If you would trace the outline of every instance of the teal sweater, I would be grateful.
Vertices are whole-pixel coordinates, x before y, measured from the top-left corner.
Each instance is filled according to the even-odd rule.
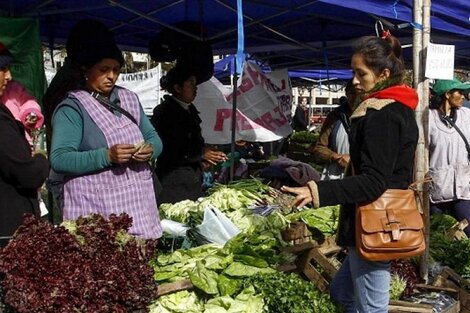
[[[107,144],[103,133],[93,121],[86,111],[75,98],[68,97],[62,101],[57,108],[52,118],[53,132],[50,159],[53,170],[58,173],[73,175],[79,175],[86,174],[101,170],[111,166],[111,163],[107,156]],[[162,143],[160,138],[141,108],[140,124],[139,127],[143,135],[145,142],[153,145],[153,152],[152,159],[156,159],[160,154],[162,150]],[[117,88],[114,88],[109,99],[119,105],[119,100],[117,96]],[[121,116],[121,113],[115,111],[116,116]]]

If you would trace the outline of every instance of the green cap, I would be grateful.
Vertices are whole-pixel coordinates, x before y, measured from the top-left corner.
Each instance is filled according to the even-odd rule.
[[[470,84],[460,82],[458,79],[454,78],[453,80],[437,80],[432,88],[436,95],[442,95],[448,91],[453,90],[465,90],[470,89]]]

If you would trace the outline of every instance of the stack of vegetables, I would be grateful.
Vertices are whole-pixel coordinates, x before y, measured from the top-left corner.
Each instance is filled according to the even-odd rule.
[[[183,291],[161,297],[152,305],[151,312],[286,312],[335,312],[336,308],[330,301],[328,296],[320,293],[311,282],[303,280],[296,274],[285,274],[276,270],[277,265],[294,262],[294,256],[280,253],[280,248],[288,244],[282,240],[281,231],[289,226],[290,221],[302,220],[325,237],[330,236],[335,231],[337,224],[338,207],[329,207],[318,210],[308,210],[300,212],[292,212],[289,205],[291,198],[254,179],[235,182],[226,186],[217,185],[210,191],[210,195],[197,202],[184,201],[173,205],[162,204],[162,216],[193,226],[201,222],[204,208],[208,205],[219,208],[242,232],[227,242],[223,247],[211,244],[196,247],[186,250],[179,250],[167,255],[160,254],[151,263],[154,268],[156,281],[160,284],[190,279],[195,288],[191,291]]]
[[[245,179],[226,185],[216,184],[213,188],[209,190],[209,195],[197,201],[185,200],[174,204],[162,203],[160,209],[162,218],[182,223],[192,227],[202,223],[204,210],[207,207],[215,207],[227,216],[242,232],[249,231],[249,229],[258,227],[258,224],[263,223],[264,216],[268,215],[277,215],[279,219],[285,220],[284,227],[288,226],[289,221],[284,218],[284,214],[290,210],[289,205],[289,198],[275,189],[255,179]]]
[[[23,225],[19,227],[10,243],[0,251],[0,273],[3,278],[1,282],[4,295],[4,302],[18,313],[56,313],[85,312],[102,313],[131,312],[141,309],[146,309],[152,300],[156,298],[157,286],[153,279],[153,271],[148,262],[155,254],[155,242],[139,240],[127,233],[132,221],[128,215],[122,214],[118,216],[113,215],[107,220],[98,214],[68,222],[61,226],[56,227],[49,223],[31,216],[26,217]]]
[[[242,231],[223,245],[208,244],[182,250],[155,253],[155,242],[139,240],[127,233],[132,221],[127,215],[110,216],[109,221],[98,215],[83,217],[75,221],[68,221],[57,227],[31,216],[27,217],[8,246],[0,251],[0,272],[5,302],[14,309],[14,313],[34,312],[131,312],[142,309],[160,313],[193,312],[217,313],[222,312],[336,312],[336,308],[326,295],[320,293],[311,282],[303,280],[296,274],[285,274],[277,270],[278,265],[294,262],[294,256],[280,253],[281,248],[288,244],[282,240],[281,231],[289,226],[290,221],[302,220],[325,237],[332,234],[337,224],[337,206],[293,213],[289,205],[291,198],[255,179],[248,179],[225,185],[215,185],[208,196],[197,201],[183,201],[173,205],[163,204],[161,208],[162,217],[194,227],[202,223],[205,207],[217,207]],[[190,291],[182,291],[157,298],[157,285],[190,278],[194,288]]]

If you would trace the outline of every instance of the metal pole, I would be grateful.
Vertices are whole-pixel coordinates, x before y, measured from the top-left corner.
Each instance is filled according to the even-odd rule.
[[[422,100],[424,107],[424,113],[422,116],[422,124],[425,138],[428,137],[429,101],[429,80],[424,76],[426,61],[426,55],[430,39],[431,25],[430,21],[431,5],[431,0],[423,0],[423,22],[422,53],[421,57],[422,71],[421,89],[423,90],[422,96]],[[426,218],[425,220],[426,224],[426,232],[427,248],[425,253],[422,257],[421,264],[421,275],[427,282],[428,278],[429,232],[430,218],[429,183],[426,183],[423,187],[424,210]],[[424,148],[423,163],[422,174],[423,178],[429,169],[429,152],[428,141],[425,139]]]
[[[419,130],[419,138],[415,156],[415,181],[422,181],[428,171],[429,164],[428,157],[427,135],[428,131],[428,112],[429,99],[428,90],[429,85],[424,75],[425,69],[425,52],[429,41],[430,23],[430,0],[414,0],[414,22],[418,25],[422,25],[424,29],[414,28],[413,33],[413,83],[418,92],[419,102],[415,115]],[[420,275],[426,282],[428,279],[428,267],[429,245],[429,229],[430,225],[429,202],[429,197],[427,184],[420,184],[418,190],[423,203],[418,203],[422,208],[425,226],[426,249],[420,260]]]
[[[236,122],[237,100],[237,86],[238,74],[236,70],[235,69],[232,83],[233,85],[232,111],[231,124],[231,149],[230,156],[231,154],[230,163],[230,182],[234,180],[235,153],[236,128]],[[237,67],[236,58],[233,59],[234,63],[234,69],[238,68]]]

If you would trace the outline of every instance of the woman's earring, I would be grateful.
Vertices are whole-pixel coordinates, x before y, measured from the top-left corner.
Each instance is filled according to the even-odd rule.
[[[86,82],[88,79],[88,77],[86,75],[85,78]]]

